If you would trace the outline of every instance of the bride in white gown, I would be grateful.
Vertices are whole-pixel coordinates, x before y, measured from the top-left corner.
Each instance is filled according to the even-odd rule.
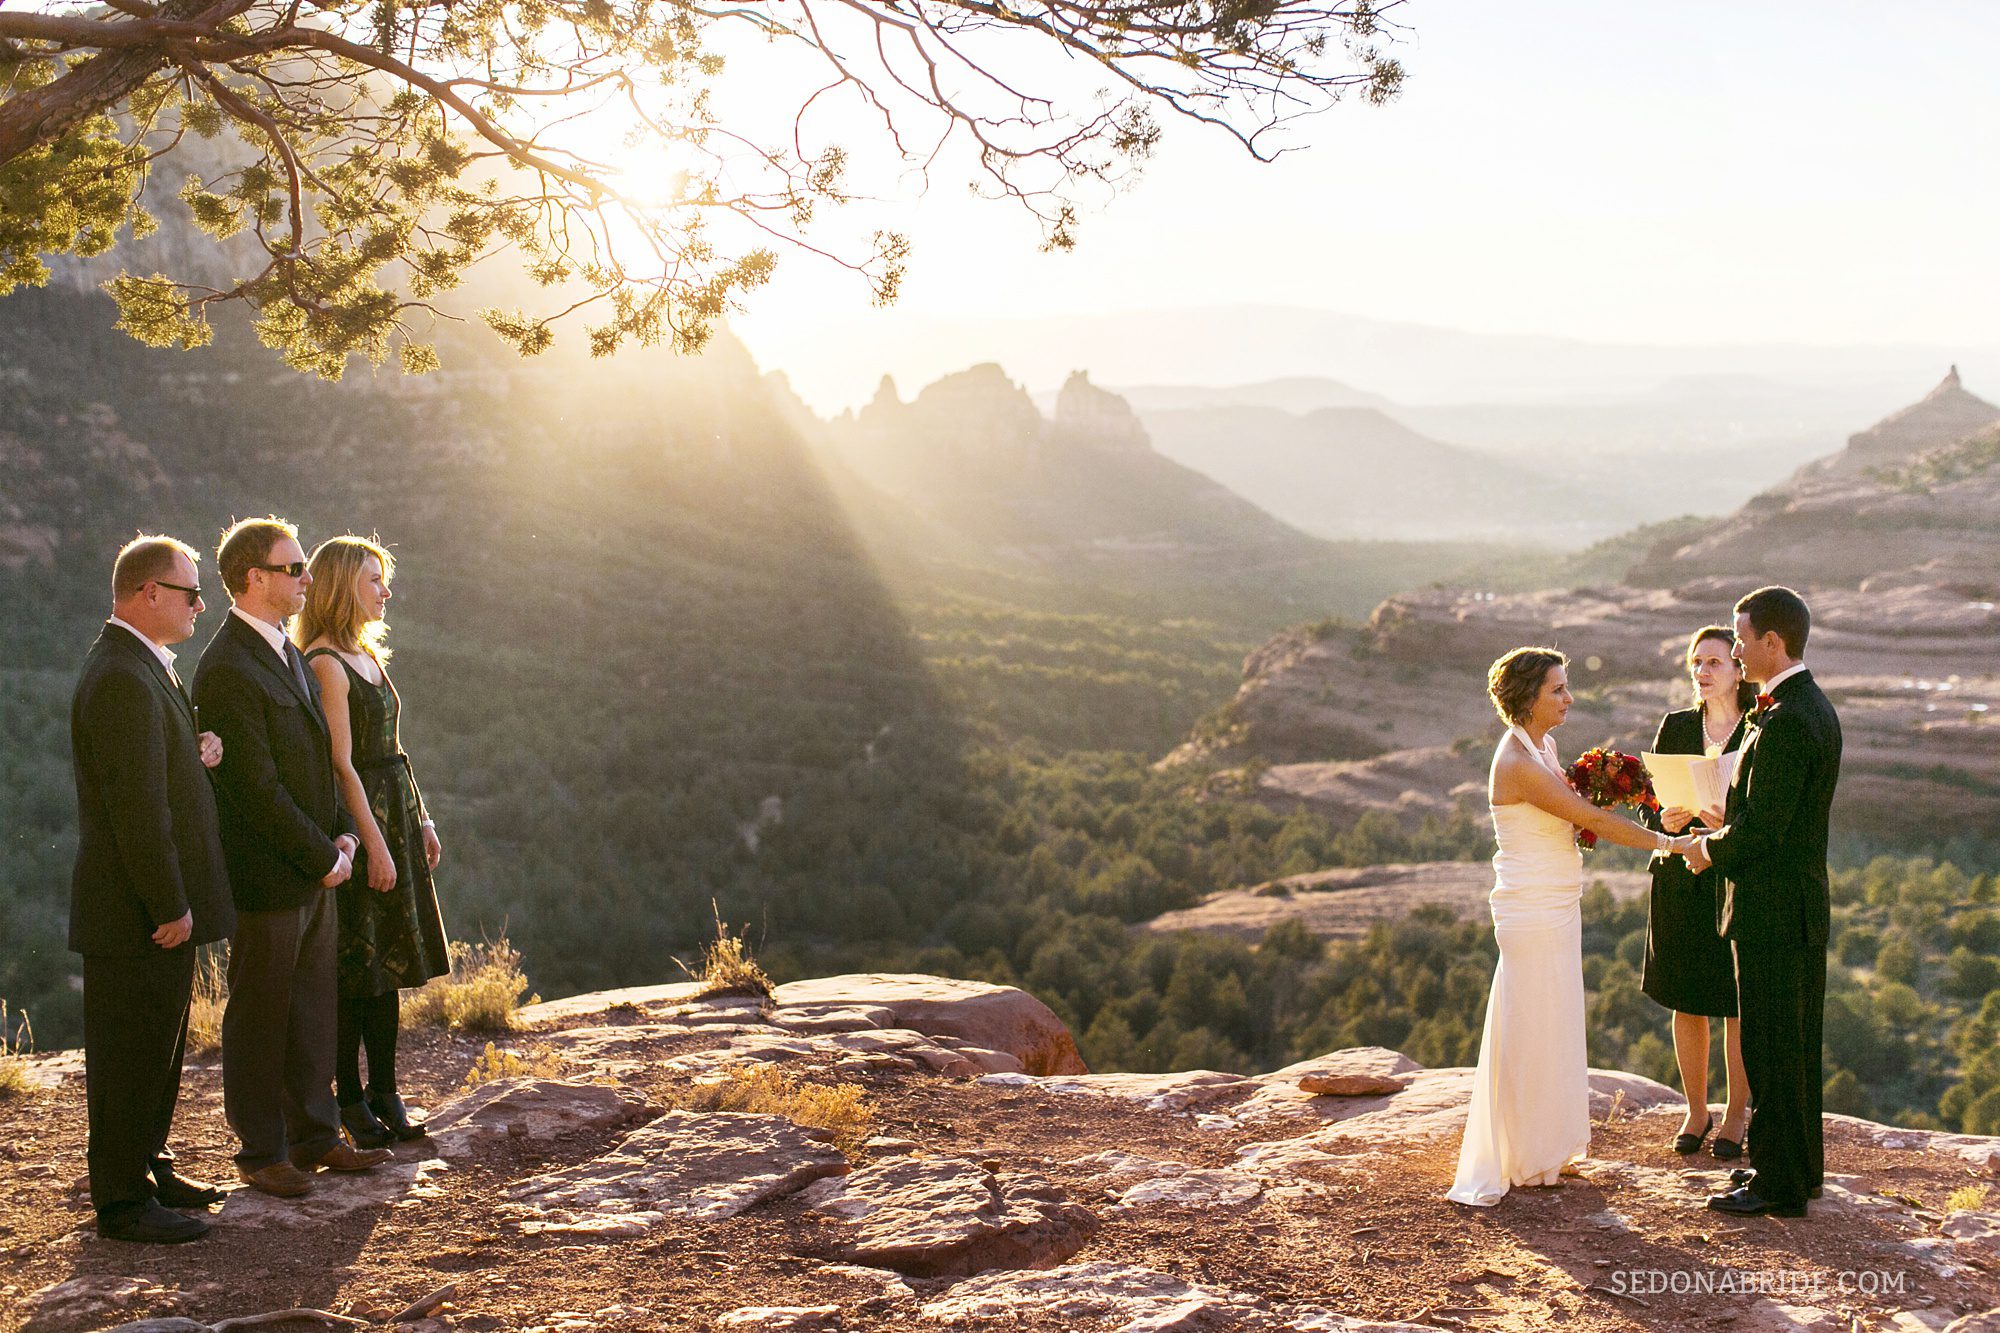
[[[1582,865],[1574,834],[1579,826],[1621,846],[1677,851],[1680,841],[1594,806],[1570,789],[1549,732],[1563,723],[1571,705],[1564,655],[1554,649],[1521,647],[1500,658],[1489,671],[1488,691],[1508,728],[1494,755],[1488,794],[1498,848],[1490,903],[1500,956],[1494,977],[1451,1200],[1484,1207],[1498,1202],[1513,1186],[1556,1186],[1563,1166],[1587,1153],[1590,1138],[1580,904]]]

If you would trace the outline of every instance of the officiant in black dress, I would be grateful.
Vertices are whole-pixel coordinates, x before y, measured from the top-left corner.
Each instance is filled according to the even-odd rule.
[[[1713,1156],[1726,1160],[1741,1156],[1750,1098],[1741,1050],[1735,968],[1729,941],[1719,934],[1720,881],[1713,869],[1696,875],[1680,856],[1654,855],[1642,989],[1647,995],[1673,1012],[1673,1045],[1689,1109],[1672,1147],[1681,1155],[1693,1155],[1714,1128]],[[1735,752],[1742,743],[1745,716],[1756,695],[1732,656],[1733,630],[1708,625],[1691,636],[1685,660],[1697,705],[1665,714],[1651,749],[1654,753],[1716,756]],[[1727,1102],[1719,1128],[1707,1104],[1711,1019],[1723,1019]],[[1670,808],[1647,816],[1649,822],[1676,836],[1696,820],[1695,812]]]

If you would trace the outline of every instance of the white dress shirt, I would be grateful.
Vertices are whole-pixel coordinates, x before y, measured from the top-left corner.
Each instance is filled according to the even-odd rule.
[[[286,637],[283,630],[279,627],[245,612],[238,606],[232,605],[231,614],[238,617],[258,632],[282,661],[286,661],[289,672],[289,660],[285,651]]]
[[[166,670],[168,675],[178,683],[178,678],[173,665],[177,656],[165,647],[153,640],[135,626],[115,615],[109,619],[108,624],[119,627],[137,638],[150,649]]]
[[[1775,694],[1775,690],[1781,683],[1806,669],[1805,664],[1801,661],[1779,673],[1772,679],[1764,684],[1761,693],[1768,695]]]

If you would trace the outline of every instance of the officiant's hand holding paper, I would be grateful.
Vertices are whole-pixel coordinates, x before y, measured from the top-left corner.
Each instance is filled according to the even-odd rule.
[[[1707,808],[1700,812],[1701,822],[1711,831],[1720,829],[1726,824],[1726,817],[1723,810],[1719,808]]]
[[[1694,819],[1694,812],[1680,806],[1669,806],[1660,811],[1661,824],[1666,832],[1673,835],[1680,835]]]

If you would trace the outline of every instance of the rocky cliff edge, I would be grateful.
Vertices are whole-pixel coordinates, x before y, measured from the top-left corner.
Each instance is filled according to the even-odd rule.
[[[253,1327],[572,1333],[594,1329],[1435,1330],[1563,1325],[1576,1329],[2000,1329],[2000,1212],[1991,1211],[2000,1142],[1829,1117],[1827,1193],[1804,1221],[1730,1221],[1702,1209],[1725,1164],[1672,1155],[1676,1094],[1619,1071],[1592,1071],[1593,1153],[1559,1189],[1519,1191],[1490,1210],[1445,1203],[1471,1071],[1425,1069],[1386,1049],[1338,1051],[1268,1075],[1087,1073],[1053,1013],[1021,991],[947,979],[876,974],[782,986],[773,999],[702,997],[685,984],[576,997],[522,1010],[522,1029],[494,1039],[416,1031],[406,1036],[405,1092],[430,1106],[431,1133],[369,1176],[322,1176],[299,1202],[232,1191],[203,1242],[160,1250],[98,1240],[82,1188],[83,1094],[75,1052],[35,1060],[41,1091],[0,1104],[0,1330],[195,1333]],[[866,1120],[813,1129],[783,1115],[707,1110],[704,1089],[747,1074],[804,1090],[854,1087]],[[219,1178],[229,1166],[215,1065],[189,1066],[176,1139],[185,1173]],[[474,1061],[507,1076],[463,1086]]]

